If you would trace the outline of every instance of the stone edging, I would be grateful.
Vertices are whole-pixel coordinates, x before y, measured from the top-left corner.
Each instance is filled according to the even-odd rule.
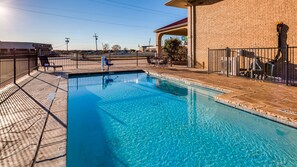
[[[248,113],[262,117],[270,120],[276,122],[295,128],[297,128],[297,123],[291,121],[284,117],[278,115],[274,115],[264,111],[260,109],[252,108],[248,106],[237,103],[223,99],[224,98],[218,97],[221,95],[214,97],[214,100],[219,103],[238,109]],[[199,82],[199,81],[187,78],[178,78],[175,76],[170,75],[166,74],[160,74],[156,72],[148,71],[146,70],[145,72],[150,75],[152,75],[161,78],[168,79],[181,82],[187,85],[191,85],[191,84],[222,92],[223,93],[232,93],[233,91],[216,87],[208,85],[206,84],[208,83]]]
[[[210,89],[224,93],[228,93],[232,92],[232,91],[225,89],[220,88],[208,85],[202,82],[196,81],[198,80],[193,80],[189,78],[178,78],[174,76],[166,74],[164,75],[157,73],[149,71],[145,71],[147,74],[152,75],[157,77],[162,78],[168,79],[181,82],[187,85],[194,85]]]

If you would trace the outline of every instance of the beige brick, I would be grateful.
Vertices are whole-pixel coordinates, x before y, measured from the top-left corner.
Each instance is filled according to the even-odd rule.
[[[283,21],[289,28],[287,35],[287,43],[291,46],[296,46],[297,42],[296,38],[297,34],[297,19],[296,21],[297,4],[295,0],[224,0],[222,1],[211,5],[199,6],[196,7],[196,15],[197,19],[196,24],[196,53],[197,67],[201,68],[203,61],[207,66],[207,58],[208,48],[222,48],[229,47],[233,48],[260,47],[277,47],[278,43],[278,40],[276,28],[276,22]]]

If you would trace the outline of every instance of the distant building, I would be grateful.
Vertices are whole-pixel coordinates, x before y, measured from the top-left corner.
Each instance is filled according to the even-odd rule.
[[[139,49],[140,52],[155,52],[156,51],[156,47],[152,45],[148,46],[140,46]]]
[[[46,55],[50,53],[52,49],[53,49],[51,44],[34,43],[32,42],[12,42],[0,41],[0,52],[3,53],[9,53],[13,51],[15,49],[16,52],[24,52],[29,50],[30,51],[38,51],[39,55]]]

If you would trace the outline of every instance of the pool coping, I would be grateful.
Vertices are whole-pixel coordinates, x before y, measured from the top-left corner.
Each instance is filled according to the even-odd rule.
[[[168,74],[161,74],[157,72],[153,72],[149,70],[143,70],[149,75],[155,76],[157,77],[176,81],[181,82],[187,85],[195,85],[222,92],[223,93],[219,95],[214,97],[214,100],[219,103],[238,109],[247,113],[249,113],[269,120],[278,123],[297,129],[297,123],[289,121],[284,117],[273,115],[263,110],[251,107],[252,106],[245,105],[229,100],[227,100],[220,96],[232,93],[234,93],[234,91],[227,89],[225,89],[208,85],[205,83],[199,82],[199,80],[184,78],[180,77],[176,77],[172,75]]]
[[[95,72],[79,73],[71,73],[67,75],[68,79],[74,77],[80,76],[82,77],[86,77],[100,75],[105,75],[120,74],[124,74],[137,73],[137,72],[141,73],[145,73],[145,71],[143,70],[126,70],[124,71],[109,71]]]

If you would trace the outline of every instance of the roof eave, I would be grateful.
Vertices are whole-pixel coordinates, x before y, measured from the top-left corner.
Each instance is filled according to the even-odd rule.
[[[168,27],[160,29],[155,30],[154,32],[156,33],[168,30],[177,28],[187,26],[188,23],[182,23],[184,24],[175,25],[177,26]]]
[[[171,0],[164,4],[167,6],[171,6],[179,8],[186,8],[190,5],[198,6],[211,5],[222,1],[224,0]]]
[[[187,4],[186,0],[171,0],[166,3],[165,4],[166,6],[170,6],[180,8],[187,8]]]

